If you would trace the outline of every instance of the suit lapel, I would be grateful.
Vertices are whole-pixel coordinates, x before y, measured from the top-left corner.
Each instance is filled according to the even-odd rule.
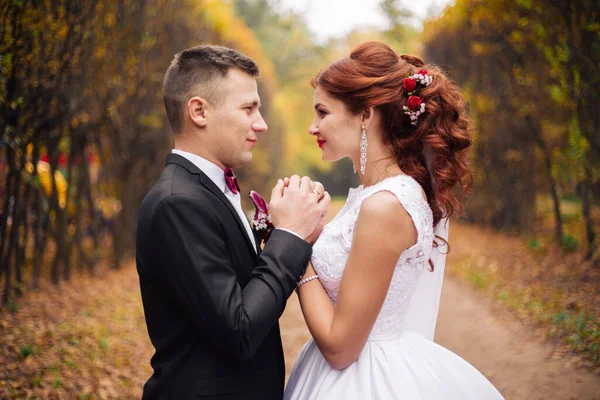
[[[263,249],[260,248],[261,242],[253,230],[253,233],[256,245],[256,253],[259,257]]]
[[[167,156],[166,161],[167,164],[174,163],[186,168],[189,172],[195,175],[198,175],[200,183],[221,200],[223,204],[227,207],[233,216],[239,228],[242,232],[248,247],[255,261],[258,253],[254,247],[254,245],[249,237],[246,229],[237,211],[231,203],[231,202],[209,177],[205,174],[194,164],[186,158],[172,153]]]

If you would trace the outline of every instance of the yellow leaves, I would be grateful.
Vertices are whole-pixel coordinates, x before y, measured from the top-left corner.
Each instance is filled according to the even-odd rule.
[[[52,194],[52,177],[50,164],[42,161],[38,161],[37,170],[40,182],[44,191],[49,198]],[[58,170],[55,170],[54,175],[59,203],[60,208],[64,208],[66,205],[66,198],[68,186],[66,180]],[[26,167],[27,171],[31,174],[33,173],[33,165],[29,162]]]
[[[61,25],[57,32],[57,38],[59,41],[63,41],[66,39],[68,31],[68,29],[67,25]]]
[[[72,128],[76,128],[81,124],[85,124],[89,122],[90,118],[90,117],[89,113],[83,111],[74,115],[71,119],[70,124]]]
[[[196,2],[196,7],[204,16],[206,22],[214,31],[218,33],[222,41],[232,43],[236,49],[246,54],[255,60],[259,67],[262,78],[272,91],[276,86],[276,76],[273,64],[264,53],[260,43],[256,38],[252,30],[246,26],[244,22],[235,16],[233,4],[219,0],[208,0],[203,2]]]
[[[137,55],[135,54],[128,54],[127,53],[126,58],[127,73],[129,77],[133,77],[137,76],[138,72],[138,68],[139,60]]]
[[[94,58],[96,58],[98,60],[103,60],[106,56],[107,51],[106,47],[100,44],[94,48]]]
[[[438,35],[441,30],[452,30],[463,24],[468,17],[468,6],[467,1],[458,0],[452,5],[447,7],[442,15],[436,18],[426,20],[423,26],[423,37],[425,42],[430,41],[433,37]]]
[[[522,7],[529,9],[532,7],[532,1],[530,0],[518,0],[518,4]]]
[[[49,164],[43,161],[38,161],[37,170],[39,181],[47,197],[52,197],[52,179],[51,168]],[[56,183],[59,205],[63,209],[66,205],[66,199],[68,184],[59,170],[55,170],[54,177]],[[27,162],[25,166],[25,171],[32,176],[34,172],[33,164],[31,162]]]
[[[106,13],[104,19],[104,23],[106,27],[114,27],[116,24],[116,17],[114,13]]]
[[[140,45],[141,48],[145,50],[149,50],[153,48],[153,47],[157,45],[159,38],[155,36],[145,35],[142,39],[142,41]]]
[[[489,56],[499,52],[502,50],[500,44],[492,44],[484,42],[473,40],[471,44],[471,53],[475,56]]]
[[[497,102],[495,99],[488,96],[480,92],[474,95],[474,104],[476,111],[482,113],[486,113],[491,112],[497,109]]]
[[[520,50],[522,50],[526,38],[524,36],[522,31],[518,30],[513,30],[509,35],[508,40],[514,47]]]
[[[110,219],[116,216],[122,210],[122,206],[121,202],[117,199],[111,196],[100,196],[95,201],[95,208],[101,211],[103,216]]]
[[[159,116],[152,114],[149,114],[145,115],[141,115],[140,118],[140,122],[142,126],[151,127],[149,128],[159,129],[163,127],[163,119]]]

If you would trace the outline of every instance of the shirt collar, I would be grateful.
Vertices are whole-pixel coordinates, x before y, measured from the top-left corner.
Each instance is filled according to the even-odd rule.
[[[173,149],[171,153],[177,154],[187,159],[191,162],[197,167],[212,180],[219,189],[224,193],[226,189],[226,184],[224,174],[224,170],[215,164],[199,156],[192,153],[186,152],[181,150]]]

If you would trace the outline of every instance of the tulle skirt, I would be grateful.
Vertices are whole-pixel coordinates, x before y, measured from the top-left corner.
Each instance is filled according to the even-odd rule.
[[[334,369],[327,363],[312,338],[305,344],[297,360],[284,393],[284,400],[340,399],[347,400],[390,400],[395,399],[418,400],[439,400],[444,399],[471,400],[487,400],[504,399],[494,387],[479,371],[457,355],[414,332],[406,330],[392,338],[368,340],[357,361],[344,370]]]

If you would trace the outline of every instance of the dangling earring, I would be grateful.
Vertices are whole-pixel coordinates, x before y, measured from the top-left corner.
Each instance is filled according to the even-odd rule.
[[[363,176],[365,173],[366,164],[367,158],[367,144],[366,129],[364,125],[362,125],[362,129],[360,145],[360,171]]]

